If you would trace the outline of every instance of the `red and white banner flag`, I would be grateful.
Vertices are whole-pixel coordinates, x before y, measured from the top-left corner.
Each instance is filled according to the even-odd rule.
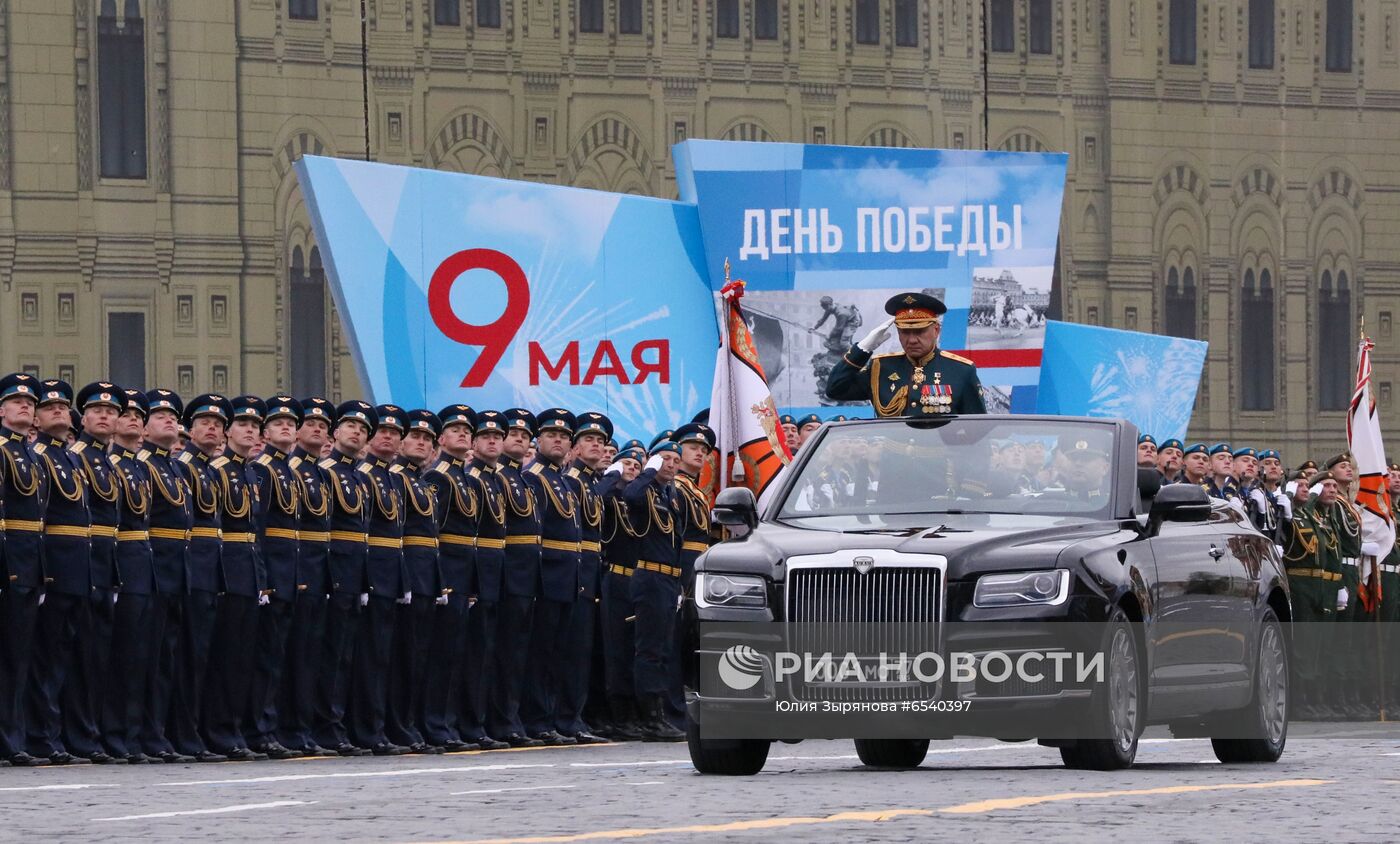
[[[1396,526],[1393,518],[1388,483],[1387,463],[1375,401],[1371,391],[1371,352],[1375,344],[1363,335],[1359,344],[1357,380],[1350,406],[1347,425],[1349,448],[1353,458],[1358,484],[1356,503],[1361,513],[1362,556],[1370,557],[1369,576],[1362,583],[1360,598],[1368,611],[1379,602],[1380,584],[1377,561],[1394,547]]]
[[[745,283],[736,279],[721,289],[723,311],[720,322],[720,343],[712,391],[710,424],[716,431],[718,456],[725,470],[720,472],[719,487],[746,486],[759,497],[791,458],[779,422],[779,416],[750,330],[740,305]]]

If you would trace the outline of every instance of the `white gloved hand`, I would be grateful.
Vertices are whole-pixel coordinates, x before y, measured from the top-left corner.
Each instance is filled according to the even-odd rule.
[[[368,593],[361,593],[360,598],[360,606],[365,607],[368,605],[369,597]]]
[[[411,602],[412,596],[411,592],[405,592],[400,599],[395,602],[402,605],[409,605]]]
[[[112,602],[114,606],[117,602],[119,597],[119,593],[114,593],[112,596]]]
[[[649,458],[643,469],[648,470],[658,471],[662,466],[664,461],[662,455],[658,453]]]
[[[1337,596],[1336,607],[1337,611],[1344,611],[1347,607],[1349,603],[1349,595],[1348,591],[1344,586],[1338,590]]]
[[[448,605],[449,601],[449,596],[445,594],[441,594],[435,599],[434,603],[439,606],[444,606]]]
[[[45,593],[41,593],[38,599],[37,606],[41,606],[45,603],[46,595]]]
[[[258,600],[258,606],[267,606],[270,602],[270,596],[264,593],[259,595]]]
[[[856,344],[860,349],[868,353],[872,353],[889,339],[891,331],[896,319],[892,317],[878,326]]]
[[[620,460],[609,465],[603,474],[605,475],[610,474],[620,474],[625,470],[622,461]]]

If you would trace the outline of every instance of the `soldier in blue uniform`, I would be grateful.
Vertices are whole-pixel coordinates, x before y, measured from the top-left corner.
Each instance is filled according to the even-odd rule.
[[[318,463],[328,479],[331,528],[328,559],[330,587],[318,673],[314,731],[315,742],[344,756],[363,756],[371,752],[350,742],[346,721],[352,675],[354,646],[360,622],[361,602],[367,603],[366,582],[368,517],[372,503],[364,479],[356,469],[360,462],[357,456],[379,425],[375,407],[354,399],[338,405],[333,433],[335,444],[331,455]]]
[[[643,443],[632,439],[618,452],[613,462],[606,470],[596,490],[604,506],[603,548],[605,570],[602,587],[602,616],[601,633],[603,640],[604,682],[611,719],[609,738],[622,741],[640,740],[643,736],[639,728],[633,674],[635,654],[630,589],[637,557],[636,544],[639,532],[632,526],[622,491],[640,472],[647,459]]]
[[[920,416],[944,413],[977,414],[986,412],[975,365],[966,358],[941,350],[938,346],[946,306],[937,298],[926,294],[910,292],[892,297],[884,308],[891,318],[853,346],[833,368],[828,380],[827,397],[837,401],[869,400],[879,417]],[[891,327],[898,329],[902,352],[878,355],[873,353],[888,339]]]
[[[300,502],[296,585],[278,704],[278,740],[284,746],[313,756],[334,756],[337,752],[320,746],[312,735],[317,690],[316,676],[324,632],[327,597],[331,591],[328,560],[330,547],[332,482],[325,469],[318,465],[323,447],[328,443],[336,417],[336,408],[323,397],[301,398],[302,420],[297,432],[297,443],[287,462],[296,477]]]
[[[700,475],[717,441],[715,432],[707,424],[692,422],[677,429],[673,440],[680,448],[680,467],[674,482],[681,518],[678,524],[679,551],[678,556],[682,573],[682,592],[687,595],[693,595],[696,561],[709,547],[711,541],[710,498],[700,485]],[[676,655],[671,666],[671,689],[668,698],[668,714],[673,721],[683,722],[685,714],[680,654],[684,646],[678,634]]]
[[[440,421],[432,411],[417,409],[406,414],[406,430],[396,459],[389,469],[400,479],[404,504],[403,557],[407,578],[405,589],[409,594],[409,603],[397,606],[393,644],[393,659],[386,732],[390,740],[416,753],[441,753],[444,746],[424,740],[422,721],[425,677],[427,673],[434,609],[447,602],[439,560],[439,528],[436,496],[424,478],[424,465],[435,449],[440,431]]]
[[[91,627],[87,619],[92,582],[89,564],[91,531],[86,488],[74,455],[67,450],[66,440],[71,424],[72,386],[62,380],[41,381],[36,424],[39,434],[32,444],[37,463],[47,476],[49,495],[44,517],[43,551],[45,563],[45,599],[38,609],[26,704],[27,752],[60,765],[88,761],[69,752],[63,745],[61,695],[67,679],[75,669],[78,646],[87,647],[89,642],[77,638],[79,631]]]
[[[580,553],[578,575],[578,594],[567,623],[556,711],[555,732],[582,744],[604,743],[606,739],[593,733],[585,718],[595,666],[595,632],[598,620],[597,607],[600,597],[602,566],[603,501],[597,490],[601,478],[597,471],[606,465],[606,446],[613,433],[613,424],[603,413],[586,412],[576,417],[573,436],[575,457],[564,474],[571,490],[578,498],[580,533]]]
[[[635,645],[634,676],[635,692],[642,715],[642,735],[645,740],[678,741],[685,737],[665,717],[664,702],[670,687],[671,670],[669,664],[675,653],[674,641],[677,605],[682,587],[679,531],[685,505],[680,501],[672,483],[680,467],[680,447],[668,438],[655,444],[645,468],[623,491],[630,521],[636,531],[635,550],[637,555],[630,592],[635,620]]]
[[[438,529],[438,558],[443,596],[435,602],[430,617],[426,675],[423,679],[422,728],[424,741],[450,752],[477,749],[477,744],[463,740],[459,712],[463,707],[461,690],[467,673],[465,665],[468,621],[472,601],[477,597],[477,533],[482,504],[478,487],[468,480],[467,472],[475,415],[471,408],[461,403],[447,406],[438,412],[440,459],[424,474],[424,482],[434,498]]]
[[[1231,445],[1221,442],[1209,447],[1208,452],[1210,468],[1210,475],[1202,485],[1210,497],[1228,501],[1242,501],[1237,483],[1232,474],[1234,457]]]
[[[785,413],[780,415],[779,420],[780,428],[783,434],[785,443],[790,453],[796,453],[798,447],[799,431],[796,418],[793,414]]]
[[[386,726],[396,603],[407,603],[411,597],[404,571],[402,543],[405,504],[402,479],[390,471],[390,463],[396,458],[406,426],[406,412],[396,405],[384,404],[375,408],[378,421],[365,458],[357,467],[366,491],[368,545],[366,575],[367,599],[355,649],[350,714],[351,735],[358,746],[369,748],[375,755],[401,755],[409,749],[387,739]]]
[[[819,430],[823,422],[820,416],[814,413],[810,413],[802,417],[797,420],[798,435],[797,440],[797,448],[801,448],[816,431]]]
[[[1182,483],[1190,483],[1204,486],[1210,475],[1210,463],[1209,446],[1203,443],[1193,443],[1183,450],[1182,469],[1173,482]]]
[[[222,493],[218,474],[209,464],[221,458],[232,410],[228,400],[219,394],[202,394],[187,404],[182,418],[191,440],[177,458],[189,485],[193,516],[189,546],[189,591],[184,597],[179,648],[180,658],[175,669],[174,697],[168,735],[177,752],[204,762],[226,761],[225,757],[208,749],[199,728],[219,595],[224,590],[222,560]]]
[[[152,488],[145,465],[136,459],[144,437],[147,408],[146,393],[131,389],[122,390],[124,408],[117,421],[109,459],[120,487],[120,518],[116,550],[119,590],[114,610],[111,654],[107,666],[101,724],[104,744],[109,754],[134,765],[152,761],[141,752],[141,729],[148,685],[153,670],[156,642],[151,633],[155,608],[156,580],[149,535]]]
[[[166,733],[167,724],[172,718],[176,669],[181,657],[180,632],[183,603],[189,588],[189,541],[193,515],[189,485],[183,472],[179,468],[170,450],[178,443],[180,418],[184,408],[180,397],[172,391],[159,388],[147,392],[148,412],[144,444],[135,457],[145,466],[152,490],[149,531],[156,582],[154,609],[150,632],[157,642],[142,731],[142,751],[147,757],[171,762],[194,761],[175,751]]]
[[[1137,464],[1139,468],[1151,468],[1155,469],[1158,447],[1155,437],[1147,433],[1143,433],[1138,436],[1137,449]]]
[[[255,662],[249,697],[249,709],[243,723],[247,746],[274,759],[298,758],[303,754],[282,744],[277,738],[278,718],[277,692],[281,681],[296,590],[300,511],[300,486],[288,459],[297,442],[297,431],[303,415],[299,400],[282,394],[265,400],[265,415],[262,428],[263,450],[248,469],[258,495],[259,515],[259,549],[266,569],[268,602],[257,611]]]
[[[223,455],[210,462],[220,486],[222,504],[224,592],[219,596],[203,703],[202,730],[208,749],[236,761],[263,760],[267,755],[249,748],[242,728],[249,709],[259,606],[268,602],[266,573],[257,542],[261,504],[248,467],[249,457],[260,436],[266,408],[261,398],[244,394],[230,401],[232,416],[227,435],[227,447]]]
[[[489,734],[516,747],[537,747],[544,743],[527,736],[520,714],[521,698],[527,674],[527,660],[534,602],[539,591],[541,559],[541,518],[539,503],[521,475],[524,460],[531,449],[536,430],[536,417],[527,410],[512,408],[504,412],[507,430],[497,477],[501,485],[506,506],[505,566],[496,635],[493,700],[488,728]]]
[[[1156,466],[1164,484],[1174,482],[1180,472],[1182,460],[1184,456],[1185,447],[1180,439],[1170,438],[1161,442],[1157,450]]]
[[[501,657],[496,645],[500,606],[506,598],[504,584],[508,527],[505,482],[498,471],[508,426],[507,418],[498,411],[486,410],[473,415],[472,459],[466,465],[467,488],[476,493],[480,506],[477,519],[475,579],[469,574],[470,603],[463,680],[459,687],[461,706],[459,710],[458,731],[460,738],[483,749],[503,749],[510,744],[487,734],[487,727],[495,710],[497,676],[494,662]]]
[[[120,482],[105,453],[124,403],[120,388],[108,382],[95,382],[80,389],[75,402],[81,413],[82,430],[71,448],[72,459],[87,488],[90,521],[89,578],[91,586],[86,608],[73,615],[76,624],[74,658],[60,694],[63,715],[63,741],[67,751],[104,765],[120,761],[103,750],[100,725],[103,685],[111,645],[115,590],[117,584],[116,557],[117,533],[120,522]]]

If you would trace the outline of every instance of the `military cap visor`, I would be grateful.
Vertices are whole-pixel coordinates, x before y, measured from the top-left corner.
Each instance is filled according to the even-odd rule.
[[[610,419],[602,414],[590,411],[577,416],[575,420],[574,436],[576,440],[586,434],[596,434],[602,437],[605,442],[611,442],[613,434],[613,425]]]
[[[265,400],[266,410],[264,422],[270,422],[275,419],[284,417],[294,419],[299,425],[303,417],[303,411],[298,400],[285,396],[279,396]]]
[[[335,408],[325,399],[317,397],[309,397],[301,400],[303,425],[306,421],[313,419],[320,419],[333,426],[335,422]]]
[[[895,325],[899,328],[920,329],[940,321],[939,318],[948,311],[946,306],[940,299],[924,293],[911,292],[894,296],[886,302],[885,312],[895,318]]]
[[[195,398],[187,407],[184,422],[188,427],[195,419],[205,416],[215,417],[226,425],[229,421],[231,412],[227,399],[215,394],[206,394]]]
[[[406,432],[407,413],[397,405],[385,404],[376,407],[377,423],[373,426],[375,429],[384,428],[396,429],[401,434]]]
[[[179,419],[183,414],[184,408],[183,403],[179,396],[172,391],[158,388],[147,392],[146,396],[147,402],[147,412],[148,416],[162,410],[172,411]]]
[[[474,413],[469,406],[462,404],[454,404],[443,408],[437,414],[443,430],[452,425],[459,424],[465,425],[470,431],[475,429]]]
[[[543,433],[549,431],[557,431],[573,436],[576,420],[572,413],[562,408],[555,408],[536,414],[536,424],[535,429],[537,433]]]
[[[706,425],[698,423],[692,423],[683,426],[676,431],[672,439],[678,444],[691,443],[697,443],[702,444],[711,449],[715,447],[716,438],[713,430]]]
[[[337,410],[336,427],[348,421],[359,422],[372,432],[378,426],[378,418],[374,408],[367,403],[362,401],[353,400],[343,403]]]
[[[79,391],[76,402],[78,409],[84,411],[90,407],[106,405],[121,411],[124,407],[124,398],[121,388],[108,382],[95,382],[86,386]]]
[[[0,380],[0,402],[15,397],[25,398],[38,403],[39,385],[37,379],[26,373],[13,373]]]
[[[53,403],[63,403],[72,406],[73,402],[73,391],[71,385],[64,381],[56,379],[42,381],[40,388],[40,394],[38,402],[40,406]]]
[[[1107,460],[1108,456],[1107,452],[1093,446],[1086,440],[1079,440],[1066,450],[1066,456],[1073,460],[1084,460],[1100,458]]]
[[[504,436],[508,427],[504,415],[496,411],[484,411],[476,414],[474,432],[475,436],[481,436],[487,434],[499,434]]]
[[[266,406],[262,400],[255,396],[244,395],[230,400],[233,421],[248,420],[261,424],[266,414]]]

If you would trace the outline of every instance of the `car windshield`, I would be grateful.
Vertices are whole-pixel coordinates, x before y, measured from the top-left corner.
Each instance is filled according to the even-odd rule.
[[[1110,423],[1003,416],[982,416],[940,420],[883,420],[832,426],[803,449],[810,449],[777,512],[779,520],[832,516],[872,516],[885,523],[904,521],[897,517],[930,514],[992,514],[1103,517],[1110,513],[1115,427]]]

